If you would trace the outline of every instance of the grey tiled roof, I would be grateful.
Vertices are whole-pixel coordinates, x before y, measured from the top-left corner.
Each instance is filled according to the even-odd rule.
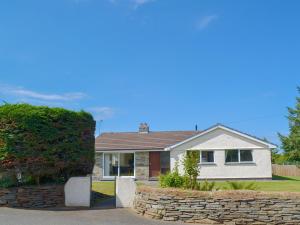
[[[170,146],[185,140],[191,137],[200,133],[200,131],[165,131],[151,132],[147,133],[131,132],[123,132],[103,133],[96,138],[96,142],[95,146],[97,151],[103,151],[124,150],[150,150],[163,149]]]

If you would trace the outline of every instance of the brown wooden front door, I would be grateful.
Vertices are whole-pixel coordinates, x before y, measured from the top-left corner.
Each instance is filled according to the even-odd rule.
[[[160,152],[149,152],[149,175],[150,179],[152,177],[158,177],[160,173],[161,168],[160,165]]]

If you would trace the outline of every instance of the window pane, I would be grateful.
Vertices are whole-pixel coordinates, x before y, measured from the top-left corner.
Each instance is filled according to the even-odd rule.
[[[118,176],[118,154],[116,153],[105,153],[104,156],[104,176]]]
[[[120,156],[120,176],[134,176],[134,153],[121,153]]]
[[[214,151],[202,151],[201,154],[201,162],[214,162]]]
[[[161,174],[165,174],[170,171],[170,152],[168,151],[163,151],[165,152],[160,152],[160,162],[161,170]]]
[[[251,150],[240,150],[240,161],[243,162],[243,161],[246,162],[251,162],[253,161],[252,152]]]
[[[238,162],[238,150],[226,150],[225,153],[226,154],[226,158],[225,162]]]

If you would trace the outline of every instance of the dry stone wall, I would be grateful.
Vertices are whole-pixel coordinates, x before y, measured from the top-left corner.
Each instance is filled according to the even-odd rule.
[[[47,186],[30,186],[26,187],[4,188],[0,188],[0,206],[14,207],[31,208],[42,208],[53,207],[64,206],[64,185],[49,185]]]
[[[300,194],[285,194],[267,193],[251,191],[233,191],[203,192],[181,191],[170,189],[161,189],[149,187],[139,187],[137,190],[134,205],[136,212],[145,216],[156,219],[161,219],[167,221],[180,221],[194,223],[217,224],[240,225],[249,225],[279,224],[300,225]]]
[[[135,173],[136,179],[141,180],[148,180],[149,178],[149,152],[136,152],[135,155],[135,167],[136,175]]]
[[[102,163],[103,161],[103,153],[96,152],[95,155],[95,162],[93,170],[93,180],[98,181],[98,180],[102,180],[103,178],[103,173],[102,175],[103,167]]]

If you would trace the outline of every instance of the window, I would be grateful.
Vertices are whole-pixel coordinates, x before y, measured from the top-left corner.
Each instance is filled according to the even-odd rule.
[[[240,161],[243,162],[251,162],[253,161],[252,152],[251,150],[240,150]]]
[[[105,153],[104,156],[104,176],[117,176],[118,174],[118,153]]]
[[[160,162],[161,170],[161,174],[165,174],[169,172],[170,170],[170,152],[168,151],[163,151],[165,152],[160,152]]]
[[[134,176],[134,153],[104,153],[104,160],[103,165],[104,165],[103,169],[104,171],[104,177],[124,176]]]
[[[214,163],[214,151],[201,151],[201,163]]]
[[[120,156],[120,176],[134,176],[134,153],[121,153]]]
[[[249,162],[253,162],[252,150],[225,150],[225,163],[236,163]]]
[[[225,154],[226,156],[225,162],[228,163],[235,162],[239,162],[238,150],[226,150]]]

